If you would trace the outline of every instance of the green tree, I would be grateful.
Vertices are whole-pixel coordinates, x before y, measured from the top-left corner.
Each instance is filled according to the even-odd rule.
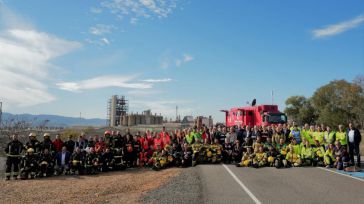
[[[358,116],[357,110],[360,105],[362,99],[363,101],[363,89],[357,84],[348,82],[344,80],[335,80],[326,85],[323,86],[316,90],[314,94],[311,99],[315,110],[316,115],[318,115],[318,120],[316,122],[335,127],[339,124],[346,124],[351,121],[358,122],[359,117]]]
[[[311,103],[310,99],[305,98],[307,97],[301,96],[293,96],[288,98],[285,102],[286,106],[286,108],[284,111],[290,119],[298,123],[298,124],[302,124],[306,123],[311,124],[315,122],[317,117],[315,113],[315,110]]]

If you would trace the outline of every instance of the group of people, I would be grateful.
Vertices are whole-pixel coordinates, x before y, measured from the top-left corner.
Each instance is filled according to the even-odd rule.
[[[356,165],[360,167],[360,156],[359,145],[361,141],[361,132],[350,124],[346,130],[341,124],[335,132],[331,127],[322,125],[310,126],[306,124],[302,127],[298,127],[295,123],[290,124],[280,124],[268,126],[243,126],[233,127],[215,126],[209,128],[205,126],[176,130],[170,133],[166,131],[165,127],[159,132],[146,131],[143,135],[139,132],[133,135],[128,129],[124,135],[118,131],[105,131],[104,136],[87,137],[83,132],[75,141],[70,135],[67,141],[62,141],[59,135],[52,141],[49,133],[45,133],[42,141],[38,141],[36,133],[30,133],[28,141],[25,145],[18,140],[18,135],[14,134],[11,141],[5,149],[7,156],[6,179],[10,181],[11,175],[16,180],[20,174],[21,179],[44,177],[63,174],[91,174],[134,167],[150,167],[155,170],[171,167],[187,167],[205,163],[232,163],[239,167],[262,167],[269,166],[278,168],[306,166],[323,166],[344,169],[348,166]],[[355,165],[354,155],[358,157]]]

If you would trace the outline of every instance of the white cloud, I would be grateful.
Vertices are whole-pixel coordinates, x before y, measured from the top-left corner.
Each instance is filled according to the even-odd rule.
[[[169,78],[165,78],[163,79],[148,79],[142,80],[140,81],[151,83],[156,83],[165,82],[169,82],[173,80]]]
[[[188,54],[184,54],[183,62],[189,62],[193,60],[194,58],[190,55]]]
[[[162,93],[162,91],[156,90],[151,90],[147,89],[149,90],[133,89],[135,90],[131,90],[127,92],[127,95],[133,96],[137,96],[142,97],[153,95],[160,94]]]
[[[102,13],[102,9],[93,7],[90,9],[91,14],[92,13],[98,14]]]
[[[76,49],[82,45],[78,42],[68,41],[46,33],[37,31],[29,25],[22,29],[23,23],[18,16],[2,4],[0,4],[1,22],[7,22],[11,21],[15,23],[9,27],[5,27],[4,30],[0,30],[0,91],[1,95],[0,100],[11,106],[30,106],[53,101],[56,97],[49,93],[48,87],[52,72],[56,66],[51,61]],[[12,17],[18,19],[17,21],[12,21]]]
[[[114,31],[116,28],[115,26],[111,25],[100,24],[96,24],[95,26],[90,27],[89,32],[94,35],[98,35],[98,36],[111,33],[113,29]]]
[[[138,21],[138,18],[133,17],[130,19],[130,23],[133,25],[137,25]]]
[[[87,43],[99,46],[105,46],[110,44],[110,41],[106,38],[104,37],[97,40],[87,39],[84,41],[87,42]]]
[[[183,0],[105,0],[101,2],[100,8],[107,9],[119,19],[123,19],[126,17],[130,19],[130,23],[136,23],[138,20],[138,18],[144,18],[146,19],[155,17],[160,18],[165,18],[172,14],[177,7],[177,5]]]
[[[193,60],[194,60],[193,56],[192,56],[189,54],[184,54],[182,59],[176,59],[175,63],[177,67],[181,67],[180,66]]]
[[[153,87],[151,83],[144,82],[134,83],[135,77],[133,76],[123,76],[105,75],[107,76],[102,76],[89,79],[76,82],[62,82],[55,84],[59,87],[58,88],[63,90],[75,92],[85,90],[101,89],[102,88],[115,87],[133,89],[149,89]]]
[[[364,22],[364,15],[362,15],[355,17],[355,18],[348,21],[341,22],[336,24],[326,26],[326,27],[320,29],[316,29],[312,31],[313,36],[316,38],[321,38],[335,35],[339,34],[348,30],[356,27],[360,25]]]

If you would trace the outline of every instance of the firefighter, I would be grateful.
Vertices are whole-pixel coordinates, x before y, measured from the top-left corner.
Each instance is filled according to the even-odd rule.
[[[222,150],[223,156],[222,154],[223,158],[223,162],[226,163],[230,163],[232,159],[232,146],[229,140],[229,138],[225,138],[225,142],[223,146],[223,152]]]
[[[315,146],[313,148],[313,166],[324,166],[324,156],[325,152],[324,147],[320,144],[319,140],[315,140]]]
[[[112,132],[108,130],[107,130],[104,132],[105,142],[108,146],[109,145],[113,144],[112,139],[113,139],[112,136]]]
[[[239,163],[241,160],[243,152],[243,148],[242,145],[241,145],[239,140],[236,140],[233,146],[232,155],[232,161],[235,163]]]
[[[75,141],[72,140],[72,135],[69,135],[68,138],[68,140],[64,142],[64,143],[63,145],[67,147],[67,151],[70,151],[68,152],[73,153],[75,148]]]
[[[152,165],[153,165],[152,169],[157,171],[162,169],[166,167],[167,163],[166,152],[163,150],[162,149],[160,144],[157,144],[156,152],[155,150],[154,152],[151,161]]]
[[[291,138],[291,142],[288,146],[290,147],[288,148],[293,147],[295,155],[296,154],[301,155],[301,147],[303,147],[299,144],[297,144],[297,139],[293,137]]]
[[[55,155],[55,149],[53,144],[50,138],[50,134],[49,133],[45,133],[43,136],[43,140],[40,144],[40,148],[42,153],[45,149],[48,149],[52,155]]]
[[[23,157],[20,163],[20,169],[21,167],[20,174],[20,178],[23,180],[28,179],[30,174],[30,178],[33,179],[34,179],[38,170],[38,158],[34,154],[34,150],[31,148],[30,147],[27,151],[26,155],[24,156]]]
[[[299,154],[295,152],[294,147],[295,146],[290,146],[289,149],[289,151],[286,156],[287,166],[290,167],[297,167],[301,166],[302,161],[301,163],[300,155]]]
[[[301,151],[301,155],[302,165],[307,166],[311,166],[313,162],[313,150],[311,146],[309,141],[307,140],[305,140],[305,144],[306,145],[302,146]]]
[[[185,143],[183,144],[182,153],[182,159],[181,161],[182,167],[187,167],[191,166],[192,162],[192,153],[191,148],[187,145],[189,144]]]
[[[339,131],[336,132],[336,141],[339,141],[341,145],[342,146],[346,148],[347,148],[347,133],[344,129],[343,125],[339,125],[339,127],[338,125]]]
[[[348,165],[349,160],[349,156],[347,151],[346,146],[342,146],[339,140],[338,139],[335,143],[334,153],[335,157],[335,161],[334,168],[335,166],[338,170],[342,170],[345,169]]]
[[[253,158],[255,157],[255,154],[253,152],[251,147],[247,147],[247,151],[244,153],[243,154],[242,158],[240,163],[236,164],[237,167],[247,167],[251,166]]]
[[[85,152],[81,152],[81,149],[78,147],[77,146],[75,150],[72,154],[70,158],[70,172],[75,175],[77,171],[77,174],[80,175],[84,174],[85,155]]]
[[[264,167],[266,165],[267,161],[267,155],[264,151],[264,150],[263,146],[260,146],[258,150],[259,151],[255,153],[255,157],[253,159],[252,163],[252,167],[257,168]]]
[[[264,142],[263,146],[266,152],[268,150],[271,145],[273,148],[272,137],[267,137],[265,142]]]
[[[268,146],[267,157],[267,165],[271,167],[273,167],[275,165],[275,161],[277,156],[277,152],[273,146],[271,145]]]
[[[134,146],[134,142],[132,136],[133,135],[127,134],[126,137],[127,138],[125,143],[124,150],[124,160],[126,163],[127,167],[132,167],[134,159],[134,152],[133,148]]]
[[[336,133],[333,131],[331,129],[328,125],[326,128],[326,131],[324,133],[324,139],[325,149],[328,149],[329,144],[334,144],[336,139]]]
[[[335,160],[334,150],[334,146],[331,142],[328,146],[328,147],[324,155],[324,161],[326,168],[330,168],[334,166]]]
[[[140,142],[140,136],[138,132],[133,138],[134,143],[133,144],[133,166],[139,166],[139,159],[142,146]]]
[[[211,162],[214,163],[220,163],[222,159],[222,150],[223,148],[221,144],[219,144],[219,139],[215,138],[213,143],[212,143],[210,147],[212,154],[212,158]]]
[[[91,147],[90,150],[90,152],[86,154],[85,163],[85,167],[86,173],[90,175],[97,174],[99,172],[100,162],[99,164],[100,160],[99,155],[97,155],[93,147]]]
[[[257,136],[256,141],[254,142],[252,147],[253,147],[254,154],[255,152],[256,154],[259,150],[259,148],[263,146],[263,143],[261,141],[261,136]]]
[[[51,155],[48,149],[44,149],[43,153],[40,154],[39,159],[39,168],[38,177],[47,177],[53,175],[54,173],[55,158]]]
[[[278,168],[283,167],[287,167],[287,163],[286,156],[288,148],[286,144],[285,145],[285,140],[284,138],[280,138],[279,140],[279,144],[276,145],[276,149],[278,152],[278,154],[275,163],[275,167]]]
[[[18,139],[18,135],[16,134],[15,133],[12,137],[12,141],[8,143],[6,147],[5,152],[7,156],[6,165],[6,170],[5,172],[6,180],[10,180],[11,174],[12,173],[14,180],[16,180],[18,176],[19,170],[19,164],[21,156],[21,154],[23,150],[23,145]]]
[[[36,135],[35,133],[30,133],[29,136],[29,141],[26,143],[25,148],[26,150],[30,148],[33,148],[34,152],[34,154],[38,154],[40,151],[40,142],[37,140]]]
[[[199,162],[201,162],[199,158],[200,158],[200,153],[202,152],[203,144],[200,143],[200,140],[196,140],[196,143],[192,144],[192,153],[193,151],[192,158],[192,166],[196,166]]]
[[[124,142],[123,138],[120,132],[118,131],[114,138],[113,139],[113,146],[112,144],[113,149],[118,149],[120,148],[121,150],[122,146],[123,148]]]
[[[100,161],[101,165],[101,172],[106,172],[112,170],[114,170],[114,156],[110,149],[111,148],[107,148],[106,147],[105,152],[101,153]]]
[[[168,165],[178,167],[182,166],[182,150],[177,143],[173,143],[172,146],[171,151],[170,149],[169,155],[173,157],[173,162]]]

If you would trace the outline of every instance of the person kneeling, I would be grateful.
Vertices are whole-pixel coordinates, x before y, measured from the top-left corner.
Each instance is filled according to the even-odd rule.
[[[38,163],[37,158],[34,154],[34,150],[33,148],[29,148],[27,151],[27,153],[22,159],[20,165],[21,169],[20,172],[20,176],[22,180],[28,179],[30,174],[30,178],[33,179],[35,178],[38,167]]]
[[[295,154],[294,147],[292,146],[290,146],[289,151],[286,156],[287,164],[287,166],[293,167],[297,167],[301,166],[301,162],[300,155],[296,153]]]
[[[253,148],[249,147],[247,148],[247,152],[243,153],[243,155],[240,163],[236,164],[237,167],[247,167],[251,166],[253,158],[255,157],[255,155],[252,151],[252,149]]]
[[[68,152],[66,146],[62,147],[62,151],[57,153],[56,158],[56,175],[67,174],[65,175],[69,174],[70,169],[69,167],[69,163],[71,154]]]
[[[253,162],[252,166],[256,168],[264,167],[267,163],[267,155],[264,151],[263,146],[261,146],[258,148],[258,152],[256,153],[254,159],[253,157]]]

